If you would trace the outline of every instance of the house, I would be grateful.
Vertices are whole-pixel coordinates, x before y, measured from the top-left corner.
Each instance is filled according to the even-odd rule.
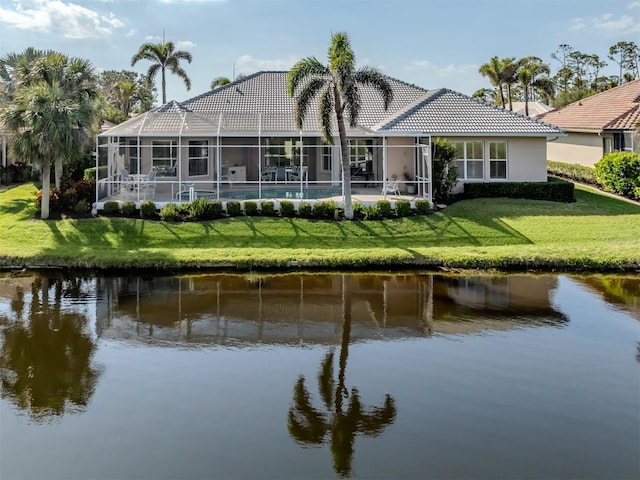
[[[600,160],[604,154],[616,151],[631,151],[640,153],[640,137],[636,131],[640,118],[640,80],[635,80],[541,115],[536,119],[557,125],[566,131],[567,135],[551,140],[547,147],[549,160],[573,164],[592,166]]]
[[[514,101],[512,104],[512,111],[519,114],[523,115],[527,115],[526,112],[528,108],[528,116],[534,118],[535,118],[542,114],[553,110],[553,107],[549,106],[540,102],[531,101],[527,102],[518,101]]]
[[[330,146],[323,143],[316,111],[309,111],[302,129],[297,128],[294,121],[294,101],[286,92],[286,72],[259,72],[180,103],[173,101],[118,125],[98,135],[98,207],[106,200],[153,198],[157,205],[205,196],[223,201],[272,198],[298,200],[334,198],[340,201],[342,190],[339,141]],[[386,195],[385,183],[395,180],[403,193],[417,183],[417,191],[411,198],[423,197],[431,200],[431,145],[436,138],[446,138],[458,151],[457,167],[460,189],[464,182],[495,181],[546,181],[546,140],[564,134],[560,128],[492,106],[448,89],[428,90],[388,76],[395,95],[386,112],[379,95],[367,86],[360,89],[363,106],[356,126],[348,129],[353,197],[358,202],[358,195]],[[123,169],[133,181],[123,185],[121,179]],[[153,170],[155,178],[150,189],[147,175]]]

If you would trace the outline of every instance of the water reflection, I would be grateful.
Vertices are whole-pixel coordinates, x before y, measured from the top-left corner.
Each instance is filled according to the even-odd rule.
[[[334,470],[339,476],[346,477],[351,475],[355,438],[358,433],[373,437],[380,435],[387,426],[392,424],[396,416],[395,400],[387,393],[383,407],[363,408],[357,388],[353,387],[349,393],[346,384],[346,370],[349,348],[352,315],[351,306],[351,293],[345,285],[342,305],[344,313],[339,361],[339,370],[337,384],[334,378],[334,348],[330,349],[323,360],[318,376],[318,385],[321,399],[324,405],[324,411],[314,407],[308,390],[305,384],[305,377],[301,375],[293,389],[293,404],[288,413],[288,429],[291,436],[297,441],[303,444],[320,445],[328,442],[332,453]],[[348,405],[345,410],[343,404],[348,398]]]
[[[401,275],[331,274],[259,276],[219,275],[143,278],[98,278],[98,335],[109,338],[176,345],[195,344],[246,345],[272,343],[279,344],[334,344],[339,341],[344,309],[342,286],[345,281],[353,285],[349,297],[352,307],[352,341],[430,336],[436,334],[464,334],[538,326],[562,326],[568,319],[551,305],[551,295],[557,283],[557,277],[520,275],[496,277],[485,276],[467,277],[409,274]]]
[[[81,313],[62,310],[62,294],[78,290],[79,280],[64,280],[37,276],[31,283],[29,293],[25,292],[25,281],[15,285],[15,293],[10,302],[10,312],[6,315],[0,315],[0,324],[2,336],[2,347],[0,351],[0,380],[2,388],[1,394],[36,420],[42,421],[52,416],[60,416],[67,412],[84,411],[96,387],[100,372],[92,363],[96,345],[87,331],[87,318]],[[53,299],[49,298],[53,289]]]

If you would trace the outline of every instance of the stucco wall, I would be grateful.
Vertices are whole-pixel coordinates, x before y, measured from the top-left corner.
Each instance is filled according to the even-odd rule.
[[[391,137],[387,139],[387,172],[386,179],[390,180],[396,178],[404,183],[404,171],[406,170],[413,175],[415,168],[415,155],[416,153],[415,138],[411,137]],[[401,184],[401,189],[407,188]]]
[[[597,134],[579,133],[568,133],[567,137],[561,137],[547,143],[547,156],[548,160],[573,164],[578,164],[592,167],[603,157],[603,136]]]

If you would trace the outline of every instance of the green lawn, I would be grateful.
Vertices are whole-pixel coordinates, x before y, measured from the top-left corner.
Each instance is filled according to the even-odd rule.
[[[577,202],[571,204],[513,199],[480,199],[459,202],[442,211],[428,216],[370,222],[341,222],[251,217],[244,217],[199,223],[166,223],[138,219],[106,218],[51,221],[34,220],[33,199],[35,189],[31,184],[0,192],[0,265],[57,266],[96,268],[151,268],[236,267],[244,269],[269,267],[372,268],[409,266],[463,268],[598,270],[640,270],[640,206],[614,199],[586,189],[576,188]]]

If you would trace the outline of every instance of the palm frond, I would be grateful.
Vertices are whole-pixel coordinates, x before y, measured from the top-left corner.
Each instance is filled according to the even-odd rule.
[[[289,96],[294,96],[296,90],[308,80],[315,77],[324,77],[329,75],[328,69],[314,57],[308,57],[296,63],[289,71],[287,75],[287,92]]]
[[[354,81],[358,84],[372,87],[381,95],[385,109],[386,111],[393,100],[393,89],[388,79],[381,71],[376,68],[370,67],[363,67],[354,73]]]
[[[329,145],[333,145],[332,128],[332,122],[334,110],[334,104],[335,100],[333,97],[333,88],[329,84],[322,93],[319,99],[318,118],[321,128],[324,142]]]
[[[347,113],[349,117],[349,124],[351,128],[356,127],[359,113],[361,109],[362,103],[357,84],[354,81],[346,90],[343,95],[344,103],[344,109]]]
[[[335,387],[333,363],[334,357],[334,352],[332,348],[327,354],[322,363],[320,372],[318,376],[319,392],[327,410],[330,411],[333,409],[333,391]]]
[[[302,89],[295,98],[294,114],[297,127],[301,129],[307,113],[311,101],[315,98],[326,82],[320,78],[313,78],[308,80]]]

